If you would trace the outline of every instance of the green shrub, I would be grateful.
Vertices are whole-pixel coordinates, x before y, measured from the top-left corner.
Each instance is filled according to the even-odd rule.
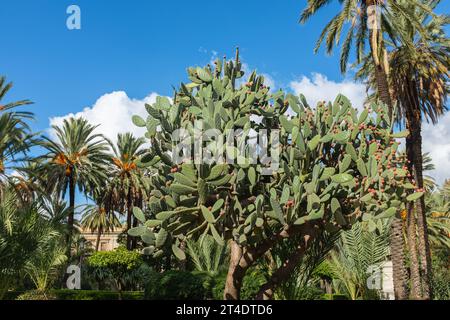
[[[37,290],[32,290],[25,292],[17,296],[15,300],[54,300],[55,298],[54,294],[51,292],[45,292]]]
[[[322,300],[349,300],[347,296],[346,295],[338,294],[323,294],[322,296]]]
[[[56,300],[119,300],[119,293],[112,291],[106,291],[84,290],[52,290],[51,292],[54,296]],[[143,300],[144,294],[140,291],[134,291],[132,292],[122,292],[122,300]]]
[[[208,298],[208,288],[203,287],[207,276],[203,274],[194,273],[183,271],[170,270],[163,273],[152,272],[152,273],[146,286],[145,293],[145,299],[154,300],[202,300]]]

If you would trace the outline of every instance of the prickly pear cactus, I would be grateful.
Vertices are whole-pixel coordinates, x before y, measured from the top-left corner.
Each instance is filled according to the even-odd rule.
[[[414,189],[401,162],[397,158],[398,144],[395,139],[408,133],[391,134],[392,122],[385,107],[375,105],[359,113],[342,94],[332,103],[319,103],[316,108],[310,107],[303,95],[297,96],[280,91],[272,92],[264,83],[264,78],[253,72],[246,82],[242,82],[241,64],[237,58],[233,61],[215,61],[215,68],[188,68],[188,76],[191,82],[180,86],[172,100],[160,96],[153,105],[146,105],[148,119],[133,116],[134,124],[147,128],[146,136],[153,146],[140,165],[153,168],[157,173],[152,178],[153,191],[145,213],[138,209],[133,212],[142,225],[129,231],[131,235],[140,237],[149,246],[142,251],[157,257],[170,247],[180,260],[186,257],[179,246],[188,237],[198,238],[210,233],[219,244],[232,238],[242,246],[255,246],[276,233],[310,222],[330,232],[349,227],[359,218],[369,221],[370,229],[375,230],[381,219],[399,214],[406,197],[421,197],[420,193],[409,194],[406,189]],[[263,174],[264,165],[242,161],[227,163],[173,163],[172,133],[181,128],[194,135],[194,127],[197,120],[202,120],[205,129],[216,129],[222,132],[237,127],[247,134],[251,131],[279,130],[279,167],[269,176]],[[226,146],[225,153],[233,159],[244,159],[250,150]],[[237,136],[236,145],[244,142]]]

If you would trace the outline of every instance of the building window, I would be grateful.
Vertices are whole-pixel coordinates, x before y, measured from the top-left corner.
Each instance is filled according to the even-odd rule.
[[[108,242],[101,242],[100,246],[100,250],[103,251],[107,251],[108,249]]]

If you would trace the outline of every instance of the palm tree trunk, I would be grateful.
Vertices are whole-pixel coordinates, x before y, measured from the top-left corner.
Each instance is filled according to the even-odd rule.
[[[393,265],[393,272],[394,288],[396,299],[407,299],[408,297],[407,288],[408,276],[405,265],[404,249],[405,245],[402,232],[403,228],[403,221],[399,218],[394,216],[391,231],[391,257]],[[378,38],[382,34],[376,30],[370,30],[370,47],[375,69],[375,74],[377,86],[377,92],[380,100],[388,107],[390,120],[394,116],[392,100],[390,93],[387,71],[385,68],[386,62],[382,64],[378,55]],[[368,1],[366,5],[373,5],[375,1]]]
[[[431,278],[432,274],[431,265],[431,255],[428,237],[428,229],[426,217],[426,209],[424,199],[422,196],[415,204],[415,208],[417,217],[417,235],[414,234],[415,238],[418,238],[418,251],[420,259],[420,273],[422,281],[422,298],[428,300],[432,298]],[[413,168],[414,178],[419,189],[424,189],[423,176],[423,164],[422,147],[421,124],[421,116],[419,112],[414,113],[408,121],[411,125],[410,126],[409,147],[407,143],[407,153],[408,159]]]
[[[131,205],[127,205],[127,238],[126,242],[127,244],[127,248],[128,250],[132,250],[132,241],[133,241],[132,237],[128,234],[128,230],[132,227],[132,212]]]
[[[96,246],[95,251],[99,252],[97,251],[99,251],[100,240],[102,232],[102,229],[100,228],[99,227],[97,233]]]
[[[133,244],[133,238],[128,234],[128,230],[132,227],[133,222],[132,221],[132,204],[131,193],[131,189],[128,190],[127,201],[127,242],[126,240],[128,250],[132,250]]]
[[[422,296],[421,280],[419,268],[419,261],[417,251],[417,246],[416,239],[417,241],[416,230],[416,219],[413,204],[409,203],[407,205],[407,233],[410,262],[411,293],[411,299],[420,299]]]
[[[401,219],[395,218],[391,225],[390,244],[391,258],[393,266],[393,272],[394,292],[396,300],[404,300],[408,299],[408,278],[409,276],[405,265],[404,246],[405,248],[403,233],[403,224]]]
[[[68,226],[67,244],[68,248],[67,251],[67,255],[70,259],[71,253],[71,244],[74,226],[74,221],[75,199],[75,181],[72,172],[69,177],[69,205]]]

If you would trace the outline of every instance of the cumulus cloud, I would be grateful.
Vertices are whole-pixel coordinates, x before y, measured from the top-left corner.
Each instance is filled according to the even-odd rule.
[[[423,127],[422,135],[423,135],[423,152],[429,152],[435,166],[435,170],[431,171],[429,174],[435,178],[437,183],[441,185],[445,180],[450,178],[450,113],[446,113],[440,120],[437,125],[425,123]]]
[[[145,103],[151,104],[156,101],[157,93],[151,93],[142,100],[129,98],[127,94],[123,91],[117,91],[105,94],[98,99],[93,106],[85,108],[81,112],[68,114],[63,116],[50,118],[50,125],[61,125],[64,119],[72,117],[82,117],[89,121],[92,125],[99,125],[96,131],[103,134],[114,142],[117,142],[117,133],[131,132],[138,137],[143,137],[145,133],[146,129],[137,127],[131,121],[133,115],[139,115],[145,119],[148,116],[145,108]],[[53,138],[55,135],[52,129],[50,129],[50,134]]]
[[[315,106],[319,101],[333,102],[338,94],[341,93],[350,99],[354,107],[361,108],[363,107],[366,96],[366,89],[364,84],[356,83],[350,80],[344,80],[341,82],[330,81],[326,76],[319,73],[313,73],[311,77],[302,76],[300,80],[292,81],[290,83],[290,89],[294,91],[297,95],[301,93],[304,94],[308,102],[311,106]]]

